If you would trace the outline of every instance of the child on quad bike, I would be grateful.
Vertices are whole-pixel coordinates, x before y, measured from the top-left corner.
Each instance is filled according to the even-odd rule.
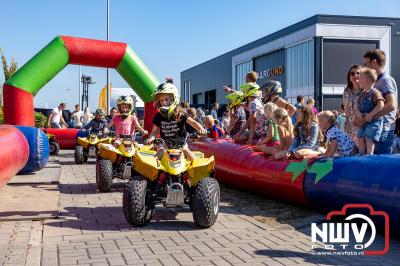
[[[83,131],[85,131],[91,129],[91,132],[94,133],[99,133],[99,132],[103,133],[107,133],[107,122],[105,119],[105,112],[103,111],[104,110],[100,108],[96,110],[95,114],[95,118],[94,118],[88,123],[83,127]]]
[[[146,141],[148,145],[154,142],[158,133],[165,142],[174,143],[183,143],[182,149],[186,157],[191,161],[194,159],[194,155],[189,149],[186,143],[184,143],[187,135],[185,127],[186,123],[193,127],[199,134],[206,134],[207,132],[200,124],[192,118],[187,116],[187,114],[178,106],[179,102],[179,98],[178,91],[175,85],[171,83],[161,83],[153,94],[159,112],[155,116],[153,120],[153,128],[151,133]],[[157,145],[157,155],[160,160],[162,158],[166,150],[165,145]]]
[[[132,96],[125,96],[121,95],[117,100],[117,104],[118,114],[116,114],[108,125],[108,129],[115,127],[115,133],[116,137],[113,144],[116,148],[120,145],[121,141],[120,137],[130,135],[128,136],[133,136],[136,128],[144,135],[146,135],[149,133],[141,127],[136,116],[137,115],[132,114],[133,109],[134,105]]]

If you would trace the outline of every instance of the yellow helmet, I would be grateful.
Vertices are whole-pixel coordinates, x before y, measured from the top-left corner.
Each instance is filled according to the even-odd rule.
[[[178,90],[174,84],[170,83],[162,83],[157,87],[155,91],[152,95],[155,99],[157,108],[162,115],[169,118],[173,114],[176,107],[178,106],[180,99],[178,92]],[[162,95],[166,95],[165,94],[169,95],[172,97],[172,101],[170,105],[168,106],[163,106],[159,103],[158,98],[158,96]]]
[[[259,97],[260,93],[260,88],[258,84],[256,83],[246,83],[240,87],[243,93],[245,98],[250,97],[248,96]]]
[[[225,98],[231,101],[228,104],[228,108],[232,108],[239,105],[240,104],[244,101],[244,96],[243,92],[239,91],[234,91],[230,93],[225,97]]]
[[[126,96],[122,95],[118,97],[117,102],[117,106],[119,113],[123,116],[127,116],[132,112],[134,104],[133,99],[131,96]],[[124,112],[123,113],[120,107],[123,104],[125,104],[129,106],[129,107],[128,111]]]

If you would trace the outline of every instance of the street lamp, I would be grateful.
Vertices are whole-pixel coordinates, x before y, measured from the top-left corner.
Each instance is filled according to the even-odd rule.
[[[83,110],[85,107],[84,103],[85,104],[86,102],[86,106],[87,108],[89,104],[88,99],[88,92],[89,84],[94,84],[96,83],[92,81],[92,77],[90,76],[88,76],[82,75],[81,80],[83,86],[82,95],[82,103],[81,105]]]

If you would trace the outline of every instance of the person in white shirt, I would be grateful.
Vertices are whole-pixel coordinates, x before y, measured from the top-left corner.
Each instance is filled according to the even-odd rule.
[[[48,118],[47,125],[50,128],[62,128],[62,125],[68,126],[64,119],[62,115],[62,111],[66,108],[66,103],[60,103],[60,105],[52,110]]]
[[[83,111],[80,110],[80,105],[78,104],[75,105],[75,110],[72,114],[72,116],[73,124],[74,128],[82,128],[81,116],[83,115]]]
[[[93,119],[93,115],[90,111],[89,107],[87,107],[83,110],[85,110],[83,115],[82,115],[80,119],[82,123],[82,127],[83,127],[87,124]]]

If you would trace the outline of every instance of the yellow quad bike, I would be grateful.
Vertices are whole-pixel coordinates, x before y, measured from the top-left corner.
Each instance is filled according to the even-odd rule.
[[[196,158],[192,161],[186,160],[181,147],[186,144],[186,140],[181,143],[176,143],[165,142],[167,149],[160,161],[155,150],[139,150],[134,156],[134,171],[139,174],[133,177],[127,184],[123,196],[123,211],[126,219],[131,225],[139,227],[149,223],[154,213],[156,204],[162,204],[166,207],[173,208],[189,205],[193,213],[193,217],[194,221],[197,226],[207,228],[212,226],[216,222],[219,210],[220,196],[220,189],[218,181],[213,178],[215,162],[214,157],[204,158],[204,154],[200,152],[192,151]],[[155,144],[158,145],[164,143],[162,139],[156,139]]]
[[[113,144],[109,143],[102,143],[98,145],[98,155],[96,163],[96,181],[97,187],[100,192],[110,192],[114,178],[123,179],[130,179],[132,176],[133,157],[139,147],[136,147],[134,142],[136,135],[136,133],[133,137],[129,135],[124,135],[120,136],[121,142],[117,149]],[[146,149],[146,146],[141,148]]]
[[[75,151],[74,155],[75,159],[75,163],[80,164],[87,162],[89,157],[93,158],[96,157],[97,149],[98,144],[103,143],[110,143],[112,139],[106,135],[100,132],[90,132],[88,136],[89,137],[78,137],[77,140],[77,144],[79,144],[75,146]]]

